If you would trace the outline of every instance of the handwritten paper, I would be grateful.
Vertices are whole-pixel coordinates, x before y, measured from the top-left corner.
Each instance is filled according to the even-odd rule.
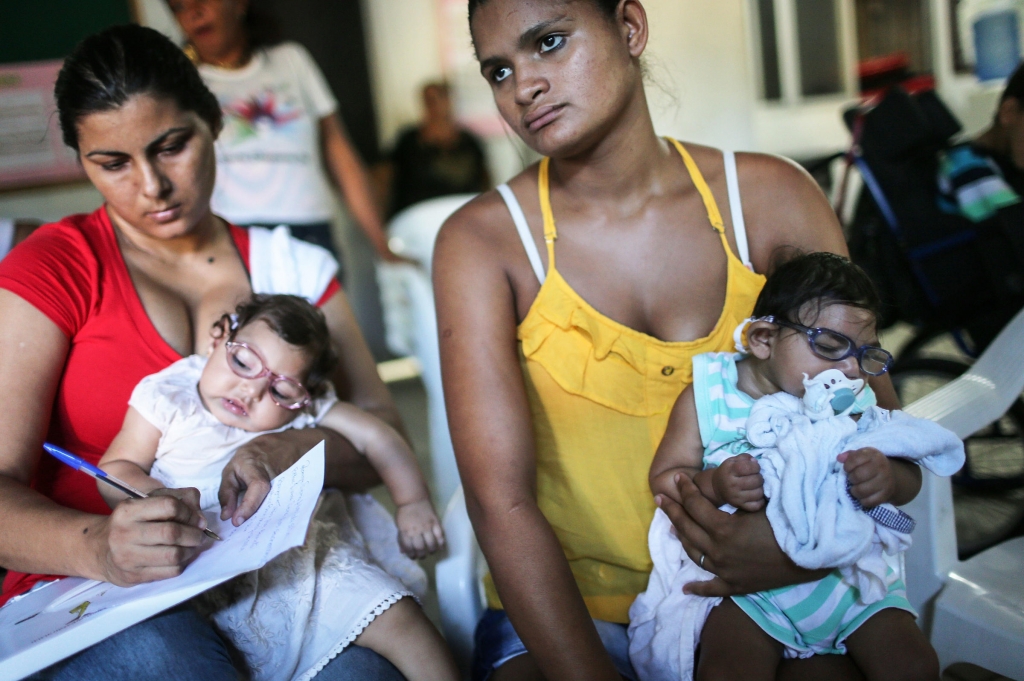
[[[324,473],[324,445],[320,443],[273,481],[271,490],[256,514],[237,528],[213,514],[207,514],[209,527],[224,539],[214,543],[177,577],[127,588],[80,578],[65,578],[42,587],[0,609],[0,681],[16,680],[47,667],[147,618],[187,600],[239,574],[258,569],[283,552],[303,543],[323,485]]]

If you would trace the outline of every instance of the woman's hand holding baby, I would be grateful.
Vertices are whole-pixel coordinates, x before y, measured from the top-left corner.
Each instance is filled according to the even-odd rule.
[[[445,543],[445,536],[439,520],[429,499],[425,499],[397,506],[395,518],[399,531],[399,542],[402,552],[411,558],[420,559],[439,550]]]
[[[718,501],[749,512],[756,512],[765,506],[765,500],[763,486],[764,482],[760,472],[760,464],[750,454],[741,454],[726,460],[718,467],[711,470],[711,483]]]

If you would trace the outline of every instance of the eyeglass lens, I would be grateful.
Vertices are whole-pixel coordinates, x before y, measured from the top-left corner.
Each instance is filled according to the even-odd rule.
[[[265,368],[261,359],[254,351],[244,345],[232,343],[227,346],[227,357],[230,368],[240,377],[251,379],[261,376],[264,372]],[[282,407],[291,408],[302,404],[307,399],[307,392],[303,386],[286,377],[275,376],[271,381],[270,388],[272,399]]]
[[[820,329],[810,337],[813,350],[823,358],[838,361],[845,358],[855,349],[851,340],[844,336],[826,329]],[[864,372],[870,375],[879,375],[886,371],[891,361],[891,355],[881,348],[867,347],[862,350],[858,359],[860,367]]]

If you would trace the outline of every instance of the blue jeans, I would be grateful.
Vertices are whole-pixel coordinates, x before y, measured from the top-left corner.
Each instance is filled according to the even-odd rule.
[[[487,609],[479,621],[474,634],[474,647],[471,677],[473,681],[487,681],[496,669],[515,657],[527,653],[527,649],[515,631],[504,610]],[[619,674],[626,679],[636,680],[636,676],[628,657],[627,625],[593,619],[600,637]]]
[[[31,681],[163,681],[170,679],[187,679],[191,681],[234,681],[240,677],[233,664],[227,647],[213,627],[188,604],[154,616],[30,677]],[[316,677],[319,681],[403,681],[404,677],[387,660],[366,648],[351,645],[327,665]]]

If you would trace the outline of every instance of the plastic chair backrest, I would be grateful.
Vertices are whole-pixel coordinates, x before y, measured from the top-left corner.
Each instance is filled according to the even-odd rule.
[[[467,511],[463,489],[461,485],[453,495],[447,506],[443,519],[443,524],[447,540],[447,556],[436,564],[435,579],[441,612],[442,628],[445,638],[464,672],[468,672],[472,656],[475,628],[484,610],[484,600],[481,587],[481,577],[486,565],[477,543]]]
[[[907,414],[932,420],[949,429],[964,439],[1002,417],[1024,390],[1024,310],[1021,310],[988,347],[968,372],[905,408]],[[958,562],[951,484],[949,478],[940,478],[925,471],[921,494],[905,508],[918,522],[918,528],[913,537],[914,543],[906,555],[908,598],[921,614],[926,614],[926,605],[942,587],[950,571]]]
[[[393,240],[392,247],[398,254],[417,260],[430,271],[433,250],[437,235],[445,221],[460,207],[476,196],[475,194],[459,194],[440,197],[415,204],[401,211],[392,218],[388,225],[388,237]]]
[[[444,221],[475,196],[470,193],[436,198],[410,206],[395,216],[389,224],[388,232],[393,250],[399,254],[417,260],[423,267],[404,264],[379,263],[378,268],[378,282],[380,287],[388,345],[396,353],[413,355],[419,360],[422,372],[421,377],[426,390],[434,496],[439,501],[447,500],[459,486],[459,479],[448,427],[442,387],[435,308],[430,275],[430,268],[434,244]]]

